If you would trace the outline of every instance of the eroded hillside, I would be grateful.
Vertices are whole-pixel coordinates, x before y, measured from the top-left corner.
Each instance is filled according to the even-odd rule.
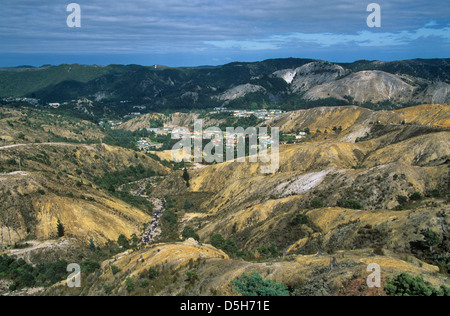
[[[280,145],[280,167],[274,174],[261,174],[262,162],[254,163],[233,161],[212,165],[188,164],[186,171],[171,169],[143,153],[100,143],[33,142],[19,137],[20,129],[13,133],[6,119],[1,120],[4,145],[0,148],[2,172],[0,176],[2,244],[23,244],[24,249],[9,249],[8,254],[34,262],[41,262],[43,257],[76,259],[81,254],[90,258],[89,241],[104,250],[121,235],[128,237],[135,234],[139,240],[151,221],[160,231],[155,242],[148,245],[142,243],[124,244],[113,255],[95,258],[102,263],[94,271],[84,272],[82,288],[70,289],[62,282],[39,293],[54,295],[236,295],[232,281],[243,273],[258,272],[265,278],[285,283],[291,295],[385,295],[383,288],[370,289],[366,286],[367,264],[380,264],[384,287],[387,278],[404,272],[422,276],[434,286],[449,284],[449,205],[450,105],[425,105],[395,111],[373,111],[358,107],[318,108],[287,113],[269,124],[288,134],[309,129],[312,133],[294,144]],[[145,201],[159,201],[158,222]],[[64,224],[67,236],[58,239],[56,227],[58,219]],[[195,118],[176,114],[170,120],[182,124]],[[12,124],[26,131],[19,112],[14,114],[17,118]],[[122,194],[124,189],[139,200],[126,200]],[[171,159],[170,151],[158,154],[160,160]],[[151,120],[142,120],[142,127],[147,127]],[[49,132],[42,129],[42,138],[48,137]]]

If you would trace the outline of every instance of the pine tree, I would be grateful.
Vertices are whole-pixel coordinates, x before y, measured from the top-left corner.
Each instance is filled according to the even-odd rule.
[[[57,227],[57,233],[58,237],[63,237],[65,234],[65,229],[63,225],[62,224],[58,218]]]
[[[188,187],[190,187],[190,182],[189,184],[190,177],[188,172],[186,168],[184,168],[183,175],[183,179],[185,180],[187,188]]]
[[[96,247],[92,238],[90,240],[89,249],[94,252],[96,251]]]

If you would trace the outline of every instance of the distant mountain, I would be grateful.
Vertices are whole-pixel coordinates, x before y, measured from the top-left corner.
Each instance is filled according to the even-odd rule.
[[[0,98],[17,97],[31,97],[40,99],[42,103],[63,102],[85,98],[93,101],[101,108],[108,108],[119,113],[125,113],[137,105],[146,105],[148,110],[153,111],[168,109],[200,109],[218,106],[255,108],[264,106],[279,107],[289,110],[301,109],[327,105],[361,105],[375,109],[380,108],[395,108],[415,104],[450,102],[450,59],[411,60],[390,62],[368,61],[359,61],[352,63],[332,63],[318,60],[289,58],[266,60],[261,62],[247,63],[236,62],[220,66],[206,66],[191,68],[172,68],[163,66],[115,65],[104,66],[90,65],[65,65],[30,68],[25,67],[0,69]]]

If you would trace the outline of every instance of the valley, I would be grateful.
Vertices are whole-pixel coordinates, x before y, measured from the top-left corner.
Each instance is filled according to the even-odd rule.
[[[361,106],[326,106],[280,112],[269,119],[256,121],[259,127],[276,127],[280,128],[279,169],[270,175],[259,172],[264,163],[230,161],[222,163],[176,163],[171,160],[171,151],[166,149],[144,151],[135,146],[144,130],[178,126],[192,127],[195,119],[204,118],[204,127],[230,123],[239,124],[245,121],[201,111],[144,114],[127,120],[112,128],[93,121],[43,108],[9,104],[0,107],[0,269],[0,292],[4,295],[19,295],[25,291],[34,295],[201,295],[239,295],[234,284],[238,276],[255,272],[264,278],[282,284],[290,295],[377,295],[384,296],[390,293],[385,288],[393,277],[403,273],[421,277],[432,287],[450,286],[449,199],[450,105],[442,103],[375,111]],[[60,262],[81,264],[82,270],[82,287],[67,288],[63,270],[57,279],[47,280],[44,272],[24,274],[12,268],[15,264],[27,271]],[[382,287],[370,288],[366,285],[367,266],[372,263],[380,265]],[[317,64],[276,74],[302,90],[302,83],[294,74],[310,72]],[[338,77],[346,73],[345,67],[326,65]],[[318,75],[309,84],[332,80]],[[221,99],[230,98],[231,94],[222,94]]]

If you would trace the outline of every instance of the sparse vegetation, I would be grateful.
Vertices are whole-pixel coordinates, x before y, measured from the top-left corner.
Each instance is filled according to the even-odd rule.
[[[17,260],[6,255],[0,256],[0,277],[4,278],[5,277],[13,281],[10,290],[14,291],[26,287],[34,287],[41,286],[48,287],[61,281],[68,276],[67,270],[67,262],[63,260],[53,263],[40,263],[34,267],[28,264],[22,259]]]
[[[388,284],[385,286],[385,290],[388,295],[393,296],[450,296],[450,288],[443,285],[438,289],[426,284],[422,277],[418,276],[413,276],[407,273],[403,273],[392,278],[387,280]]]
[[[271,280],[264,280],[260,274],[254,272],[249,275],[245,273],[233,281],[232,284],[236,292],[241,294],[244,296],[289,296],[289,292],[287,288],[284,284],[275,282]]]

